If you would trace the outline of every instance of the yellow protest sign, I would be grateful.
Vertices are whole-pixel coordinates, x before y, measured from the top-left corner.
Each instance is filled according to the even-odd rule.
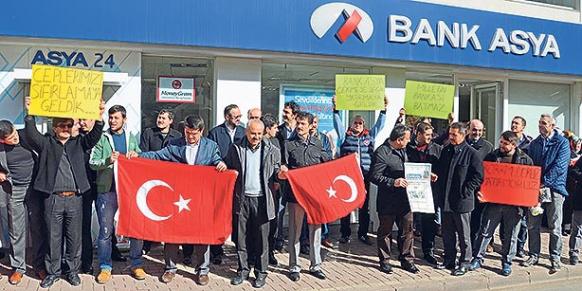
[[[340,75],[336,75],[336,110],[381,110],[385,109],[384,101],[385,93],[385,75]]]
[[[404,107],[406,110],[407,115],[429,117],[442,119],[446,119],[451,111],[452,113],[454,99],[455,87],[451,85],[413,81],[406,81],[406,89]]]
[[[103,78],[102,72],[44,65],[32,65],[32,78],[30,88],[31,105],[28,114],[41,116],[92,119],[97,120],[101,119],[99,108],[102,96]]]

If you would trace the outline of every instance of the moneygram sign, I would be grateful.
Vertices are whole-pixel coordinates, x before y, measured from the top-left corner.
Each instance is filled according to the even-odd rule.
[[[157,98],[157,102],[182,103],[195,103],[195,82],[194,78],[180,78],[168,76],[160,76],[158,79]]]
[[[428,46],[438,48],[447,46],[453,49],[471,49],[475,51],[485,51],[492,52],[499,50],[506,54],[519,55],[531,54],[536,57],[544,57],[551,56],[557,60],[561,57],[559,44],[554,34],[530,31],[519,29],[509,30],[499,27],[490,35],[485,35],[479,31],[480,24],[456,22],[448,23],[442,20],[431,21],[427,18],[421,18],[415,22],[410,18],[404,15],[392,14],[387,17],[387,41],[394,44],[419,45],[423,43]],[[351,34],[355,35],[364,43],[371,38],[374,30],[372,18],[363,9],[347,3],[335,2],[317,7],[312,14],[310,21],[312,30],[318,38],[323,38],[339,19],[345,19],[335,36],[343,44]]]

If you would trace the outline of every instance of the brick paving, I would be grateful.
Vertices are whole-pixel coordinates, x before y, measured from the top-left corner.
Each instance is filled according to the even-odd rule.
[[[500,257],[497,253],[487,254],[484,268],[461,277],[452,277],[448,270],[435,270],[419,259],[415,260],[421,272],[415,275],[400,269],[398,262],[394,262],[394,273],[390,275],[383,274],[377,268],[376,246],[368,246],[361,243],[356,239],[347,245],[340,245],[335,249],[323,249],[323,269],[327,276],[328,280],[319,280],[309,275],[306,271],[309,266],[308,258],[302,255],[301,262],[303,269],[300,282],[291,282],[286,276],[288,257],[286,253],[276,254],[280,266],[270,268],[267,284],[263,289],[280,291],[289,290],[465,290],[504,289],[525,290],[529,287],[547,282],[558,282],[562,280],[577,280],[582,283],[582,266],[569,266],[564,256],[562,271],[555,274],[549,274],[548,233],[542,233],[542,251],[540,265],[527,269],[517,265],[523,260],[517,257],[511,276],[506,278],[498,274],[500,270]],[[204,287],[197,286],[193,280],[194,273],[192,268],[179,264],[178,276],[169,284],[160,283],[159,278],[163,272],[163,260],[162,247],[158,246],[152,250],[151,254],[145,257],[145,269],[149,276],[145,281],[136,281],[130,276],[127,263],[114,263],[113,280],[104,285],[96,284],[93,276],[81,274],[82,284],[78,287],[72,287],[62,279],[47,290],[105,290],[118,291],[141,290],[250,290],[254,289],[248,281],[236,287],[230,285],[230,278],[234,276],[237,266],[233,243],[227,243],[225,260],[222,265],[211,265],[210,284]],[[8,284],[7,276],[10,272],[8,258],[0,260],[0,274],[4,277],[0,281],[0,290],[46,290],[39,287],[39,280],[26,275],[19,287]],[[437,238],[438,249],[437,256],[442,257],[442,239]],[[417,238],[415,249],[417,257],[421,257],[420,242]],[[567,254],[567,237],[564,237],[564,253]],[[338,233],[337,229],[332,228],[332,239]],[[500,245],[496,245],[496,249],[500,249]]]

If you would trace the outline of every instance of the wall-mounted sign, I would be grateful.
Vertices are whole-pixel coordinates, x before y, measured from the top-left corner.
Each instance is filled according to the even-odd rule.
[[[182,78],[167,76],[159,76],[158,80],[157,97],[157,102],[185,103],[195,103],[195,82],[194,78]]]

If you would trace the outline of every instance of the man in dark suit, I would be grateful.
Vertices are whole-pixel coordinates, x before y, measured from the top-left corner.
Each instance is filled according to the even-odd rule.
[[[449,126],[449,145],[444,147],[435,168],[435,172],[438,177],[436,190],[438,206],[442,209],[442,228],[445,256],[444,263],[446,268],[453,270],[452,275],[461,276],[467,272],[472,256],[470,229],[471,212],[474,208],[475,200],[475,192],[480,186],[483,180],[483,170],[482,161],[478,155],[477,150],[473,149],[465,140],[467,129],[463,124],[456,122]],[[457,247],[456,249],[457,235],[459,239],[461,256],[458,268],[456,264]]]
[[[218,171],[225,171],[227,167],[220,157],[218,145],[213,141],[202,136],[205,126],[202,117],[190,115],[185,118],[185,125],[184,134],[185,138],[181,144],[171,144],[164,148],[158,151],[144,152],[139,153],[131,152],[128,154],[129,158],[138,156],[143,158],[176,162],[192,165],[214,165]],[[194,267],[196,272],[195,281],[198,285],[207,285],[209,281],[208,272],[209,274],[210,254],[209,245],[193,245],[194,259]],[[165,271],[161,278],[162,282],[167,283],[171,282],[175,276],[177,269],[175,261],[177,256],[179,246],[176,244],[165,244],[164,250],[165,266]]]
[[[225,107],[224,112],[225,122],[211,129],[209,132],[208,138],[218,144],[221,160],[225,158],[232,144],[240,144],[244,138],[244,127],[240,125],[240,120],[242,116],[240,109],[236,104],[231,104]],[[213,263],[218,265],[222,263],[222,257],[224,253],[222,245],[212,245],[210,249]]]

